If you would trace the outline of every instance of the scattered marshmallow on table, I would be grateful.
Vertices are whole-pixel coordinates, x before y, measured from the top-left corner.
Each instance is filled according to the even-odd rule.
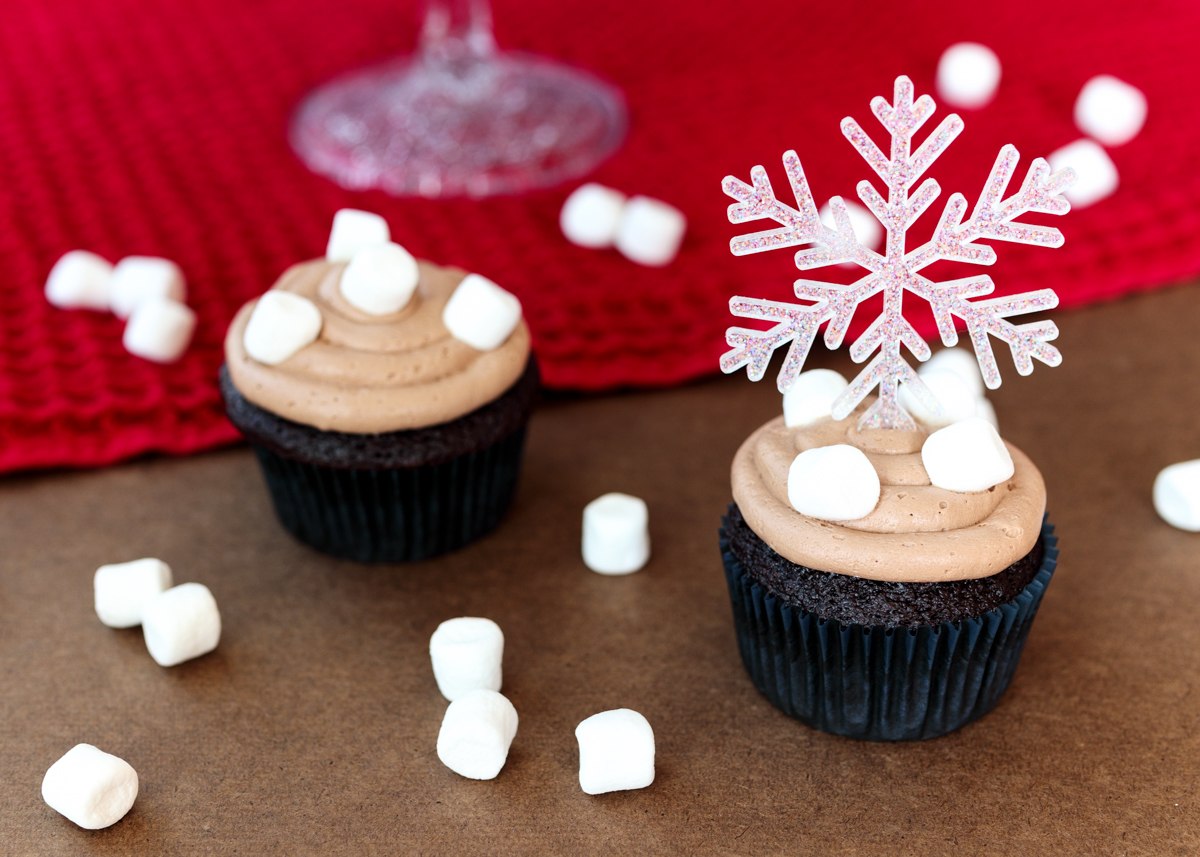
[[[885,232],[882,225],[870,210],[850,200],[842,198],[854,233],[859,243],[873,250],[879,250],[882,246]],[[837,228],[830,203],[826,203],[819,211],[819,218],[823,224],[831,228]]]
[[[1074,208],[1085,208],[1109,196],[1117,190],[1119,179],[1117,169],[1102,146],[1089,139],[1080,139],[1057,150],[1048,156],[1047,160],[1054,173],[1066,168],[1074,169],[1076,180],[1063,194]]]
[[[341,209],[335,213],[327,246],[326,260],[330,262],[349,262],[361,249],[390,241],[390,232],[386,219],[374,213],[352,209]]]
[[[972,351],[959,347],[948,347],[935,352],[921,368],[919,374],[936,371],[946,371],[954,373],[962,381],[967,384],[974,395],[981,396],[985,394],[986,386],[976,357]]]
[[[587,183],[578,188],[568,196],[560,212],[560,228],[567,239],[578,246],[595,249],[600,249],[612,246],[616,236],[626,198],[621,192],[596,183]]]
[[[809,425],[823,418],[831,416],[832,403],[849,386],[846,378],[836,371],[825,369],[814,369],[799,374],[792,386],[783,396],[783,408],[786,426],[790,428]]]
[[[140,625],[142,608],[150,601],[173,585],[171,568],[158,558],[146,558],[128,562],[103,565],[94,574],[94,597],[96,614],[105,625],[115,628],[128,628]]]
[[[941,414],[935,414],[923,405],[906,384],[901,386],[899,397],[900,404],[912,417],[927,427],[940,428],[977,415],[979,398],[957,373],[941,368],[923,369],[918,374],[920,379],[942,407]]]
[[[339,286],[340,293],[353,306],[369,314],[379,316],[395,313],[407,305],[415,290],[419,279],[418,265],[414,257],[403,247],[390,241],[361,248],[352,258],[342,274]]]
[[[1169,465],[1157,475],[1153,488],[1153,500],[1156,511],[1169,524],[1177,528],[1193,532],[1200,532],[1200,459]]]
[[[142,624],[146,645],[153,659],[161,666],[170,667],[210,652],[218,646],[221,630],[221,621],[216,602],[208,588],[198,583],[185,583],[165,591],[147,603],[142,610]]]
[[[173,261],[164,258],[140,256],[131,256],[121,259],[113,269],[110,296],[112,310],[120,319],[128,318],[142,301],[158,298],[182,303],[186,302],[186,285],[182,270]]]
[[[137,773],[128,763],[89,744],[81,743],[71,749],[48,769],[43,780],[41,790],[44,801],[53,809],[83,829],[96,830],[112,826],[128,813],[136,799],[139,785]]]
[[[626,204],[622,212],[614,242],[616,249],[627,258],[639,264],[654,267],[666,266],[675,259],[686,232],[686,218],[681,211],[665,202],[645,196],[634,196]]]
[[[646,788],[653,783],[655,775],[655,746],[653,730],[644,716],[630,709],[617,709],[596,714],[582,721],[575,730],[580,757],[579,778],[581,789],[590,796],[616,791]]]
[[[510,701],[498,692],[486,689],[478,689],[469,692],[450,703],[445,713],[438,737],[436,747],[438,758],[451,770],[464,777],[480,780],[489,780],[496,777],[505,764],[510,747],[518,728],[518,715]]]
[[[121,342],[128,352],[144,359],[163,364],[173,363],[183,355],[190,343],[198,321],[195,312],[185,305],[174,300],[158,298],[152,298],[141,302],[135,307],[127,322]]]
[[[641,498],[615,492],[603,495],[585,506],[583,514],[582,557],[588,568],[601,574],[620,575],[636,572],[647,563],[650,553],[650,541],[648,529],[648,507]]]
[[[269,365],[277,365],[316,340],[320,333],[323,321],[319,308],[309,299],[287,291],[274,289],[266,292],[257,301],[244,332],[243,345],[247,354],[256,361]]]
[[[880,496],[880,483],[878,475],[865,454],[860,450],[844,443],[806,450],[795,457],[789,469],[787,484],[788,499],[795,510],[810,517],[831,521],[857,520],[873,512]]]
[[[108,311],[111,300],[111,281],[114,268],[112,264],[96,254],[82,250],[73,250],[63,255],[50,270],[45,286],[45,296],[52,305],[61,308],[82,308]]]
[[[993,99],[1001,78],[1001,64],[995,53],[984,45],[971,42],[963,42],[952,45],[944,51],[937,66],[936,84],[940,97],[953,106],[976,109],[985,106]]]
[[[933,485],[959,493],[984,491],[1010,478],[1014,472],[1014,466],[1010,453],[993,425],[979,417],[973,417],[938,430],[927,437],[921,450],[922,462]]]
[[[454,701],[472,690],[485,689],[498,692],[502,685],[503,633],[496,623],[486,618],[460,617],[442,622],[431,637],[429,646],[434,676],[440,692],[448,701]]]
[[[459,284],[443,309],[442,322],[455,338],[480,351],[491,351],[503,344],[519,323],[522,311],[520,302],[516,297],[492,281],[478,274],[467,275]]]
[[[1144,125],[1147,113],[1147,100],[1141,90],[1111,75],[1100,75],[1090,79],[1081,90],[1074,107],[1074,120],[1079,130],[1106,146],[1120,146],[1136,137]]]

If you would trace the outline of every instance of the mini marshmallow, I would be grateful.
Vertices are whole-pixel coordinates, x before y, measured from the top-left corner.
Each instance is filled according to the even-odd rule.
[[[958,376],[969,388],[974,396],[984,396],[986,388],[977,358],[972,351],[961,347],[948,347],[935,352],[923,366],[918,374],[922,374],[937,371],[948,371]]]
[[[648,509],[646,503],[638,497],[616,492],[603,495],[585,506],[583,516],[582,553],[584,562],[591,570],[608,575],[622,575],[638,571],[647,563],[650,553],[650,542],[648,530]]]
[[[186,286],[183,272],[175,262],[164,258],[139,256],[130,256],[120,260],[113,270],[110,286],[110,304],[114,314],[123,319],[128,318],[141,302],[154,298],[186,303]]]
[[[1200,459],[1170,465],[1157,475],[1153,488],[1153,500],[1156,511],[1170,525],[1186,531],[1200,532]]]
[[[789,501],[796,511],[813,518],[831,521],[857,520],[873,512],[880,496],[880,481],[874,468],[861,450],[845,444],[831,446],[809,449],[796,456],[789,469],[787,487]]]
[[[193,336],[197,322],[197,314],[185,305],[170,299],[152,298],[141,302],[134,309],[127,322],[122,340],[123,345],[128,352],[149,361],[165,364],[174,363],[184,354]]]
[[[498,692],[502,685],[502,663],[504,643],[503,633],[497,623],[485,618],[461,617],[442,622],[430,638],[430,653],[434,675],[439,690],[448,701],[455,701],[472,690],[485,689]]]
[[[882,225],[876,217],[865,207],[843,197],[844,204],[854,233],[859,243],[873,250],[879,250],[882,246],[885,232]],[[819,218],[828,227],[835,228],[836,224],[830,204],[826,203],[819,211]]]
[[[911,416],[926,427],[940,428],[977,415],[978,397],[958,374],[944,369],[923,370],[917,374],[942,407],[942,413],[936,415],[922,404],[906,385],[901,385],[899,399],[900,403]]]
[[[653,783],[655,775],[655,746],[653,730],[644,716],[630,709],[617,709],[596,714],[586,719],[577,726],[575,733],[579,746],[579,779],[581,788],[586,794],[595,795],[616,791],[645,788]]]
[[[1102,147],[1090,139],[1080,139],[1057,150],[1049,155],[1047,159],[1052,170],[1056,172],[1069,167],[1075,171],[1076,181],[1063,194],[1074,208],[1085,208],[1111,195],[1119,186],[1119,177],[1116,167]]]
[[[1142,91],[1110,75],[1099,75],[1089,80],[1081,90],[1074,107],[1074,120],[1080,131],[1108,147],[1120,146],[1136,137],[1144,125],[1147,113],[1147,100]]]
[[[948,104],[959,107],[975,109],[983,107],[993,99],[1001,78],[1001,64],[995,53],[984,45],[971,42],[961,42],[953,45],[944,51],[939,61],[936,76],[936,84],[939,94]]]
[[[362,249],[390,241],[390,231],[386,220],[377,214],[353,209],[341,209],[335,213],[327,246],[326,257],[327,262],[349,262]]]
[[[113,265],[98,255],[82,250],[74,250],[63,255],[50,270],[45,286],[45,296],[52,305],[61,308],[82,308],[107,311],[110,306]]]
[[[806,426],[831,415],[832,402],[849,386],[846,378],[836,371],[825,369],[816,369],[800,373],[793,385],[783,396],[783,408],[786,427]]]
[[[317,339],[322,327],[323,320],[319,308],[305,297],[284,290],[270,290],[260,297],[252,312],[243,335],[243,346],[250,358],[267,365],[278,365]]]
[[[522,311],[520,302],[516,297],[490,280],[478,274],[468,274],[459,284],[447,303],[442,314],[442,322],[454,337],[480,351],[491,351],[503,344],[519,323]]]
[[[984,491],[1010,478],[1015,471],[1010,453],[992,424],[979,417],[973,417],[943,428],[929,435],[922,447],[922,462],[933,485],[959,493]]]
[[[633,196],[624,207],[614,242],[616,249],[630,260],[646,266],[661,267],[670,264],[677,255],[686,231],[686,218],[682,212],[665,202],[645,196]]]
[[[438,758],[451,770],[464,777],[480,780],[489,780],[496,777],[505,764],[509,750],[518,728],[518,715],[510,701],[498,692],[486,689],[475,689],[451,702],[445,713],[436,744]]]
[[[417,286],[419,275],[417,262],[407,250],[398,244],[388,242],[362,248],[356,253],[342,273],[339,288],[341,294],[350,304],[371,315],[381,316],[395,313],[407,305]]]
[[[137,773],[128,763],[89,744],[80,743],[70,750],[47,770],[43,780],[41,790],[44,801],[53,809],[83,829],[94,830],[108,827],[120,820],[128,813],[136,799],[139,785]]]
[[[976,416],[986,421],[998,430],[998,419],[994,407],[990,401],[984,397],[979,397],[976,403],[977,405]]]
[[[160,666],[169,667],[211,652],[218,646],[221,630],[221,621],[216,602],[208,588],[198,583],[186,583],[167,590],[144,605],[141,618],[146,645],[152,657]]]
[[[105,625],[115,628],[128,628],[141,624],[141,611],[147,603],[173,585],[171,569],[164,561],[154,558],[145,558],[123,563],[103,565],[95,572],[94,579],[95,611]]]
[[[597,249],[613,246],[627,197],[620,192],[596,183],[587,183],[578,188],[568,196],[560,212],[560,227],[565,237],[571,242],[582,247]]]

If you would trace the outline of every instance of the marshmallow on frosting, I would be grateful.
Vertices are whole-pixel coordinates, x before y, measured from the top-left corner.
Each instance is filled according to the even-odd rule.
[[[953,373],[970,388],[973,395],[983,396],[986,389],[978,361],[973,352],[961,347],[948,347],[935,352],[923,366],[918,374],[937,371],[947,371]]]
[[[339,286],[340,293],[350,304],[371,315],[381,316],[395,313],[408,304],[417,286],[419,275],[417,261],[404,247],[390,241],[365,247],[356,252],[342,274]]]
[[[846,379],[838,372],[826,369],[816,369],[800,373],[791,387],[783,396],[783,408],[786,426],[790,428],[809,425],[823,418],[830,416],[833,402],[849,385]]]
[[[330,262],[349,262],[361,249],[390,241],[390,231],[384,218],[374,213],[352,209],[341,209],[335,213],[326,253],[326,260]]]
[[[979,417],[972,417],[936,431],[925,440],[921,450],[922,462],[933,485],[959,493],[984,491],[1012,477],[1015,468],[1010,453],[994,427],[987,421]]]
[[[881,484],[877,473],[867,457],[860,449],[844,444],[836,444],[831,446],[809,449],[796,456],[789,469],[787,484],[788,499],[795,510],[810,517],[830,521],[858,520],[873,512],[880,496]]]
[[[287,291],[273,289],[262,295],[255,306],[244,331],[243,346],[247,354],[256,361],[268,365],[278,365],[318,338],[323,322],[319,308],[307,298]]]
[[[492,351],[504,343],[521,320],[521,304],[516,297],[492,281],[478,274],[467,275],[459,284],[444,308],[442,316],[443,324],[455,338],[480,351]]]

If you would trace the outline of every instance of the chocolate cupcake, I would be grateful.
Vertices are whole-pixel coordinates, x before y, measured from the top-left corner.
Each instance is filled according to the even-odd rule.
[[[229,418],[250,441],[259,460],[280,521],[299,539],[331,555],[365,561],[421,560],[460,547],[494,529],[509,508],[515,489],[527,424],[539,381],[528,329],[518,312],[507,320],[516,299],[480,276],[423,262],[408,264],[398,245],[376,242],[342,251],[351,260],[313,260],[289,268],[267,294],[245,305],[234,318],[225,339],[226,363],[219,378]]]

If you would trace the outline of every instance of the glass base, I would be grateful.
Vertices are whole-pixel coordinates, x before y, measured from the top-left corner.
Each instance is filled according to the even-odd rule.
[[[292,116],[289,138],[292,148],[309,168],[350,190],[381,189],[392,195],[437,198],[506,195],[547,187],[584,175],[617,150],[624,139],[628,123],[624,98],[618,89],[582,71],[545,58],[513,52],[503,52],[465,67],[440,67],[408,55],[339,76],[306,96]]]

